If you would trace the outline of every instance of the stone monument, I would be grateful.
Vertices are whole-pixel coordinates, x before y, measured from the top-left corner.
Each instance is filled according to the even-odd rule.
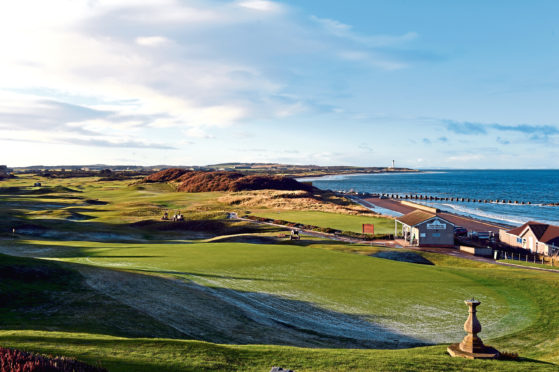
[[[469,307],[469,316],[464,325],[464,329],[467,333],[461,343],[456,343],[451,345],[447,348],[447,352],[454,357],[461,357],[471,359],[494,359],[499,357],[499,352],[495,349],[489,346],[485,346],[482,341],[477,335],[477,333],[481,332],[482,327],[476,315],[476,307],[480,305],[481,302],[472,298],[471,300],[466,300],[465,302]]]

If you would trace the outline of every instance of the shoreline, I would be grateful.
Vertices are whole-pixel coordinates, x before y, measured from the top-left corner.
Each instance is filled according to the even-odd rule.
[[[509,230],[517,226],[502,223],[498,223],[488,220],[458,214],[444,210],[437,214],[458,226],[467,228],[470,231],[491,231],[498,234],[500,229]],[[355,198],[382,209],[388,209],[403,214],[405,214],[418,209],[411,206],[402,205],[399,200],[388,198],[390,199],[383,199],[371,197],[367,198],[355,197]],[[358,203],[368,208],[370,208],[361,203]],[[356,201],[353,197],[352,200]],[[374,208],[370,210],[374,211]],[[393,218],[398,218],[390,216]]]
[[[365,200],[371,197],[387,197],[396,200],[404,200],[439,209],[447,213],[483,223],[498,226],[509,229],[520,226],[531,221],[551,225],[559,225],[559,194],[554,186],[554,181],[557,176],[557,172],[544,172],[539,176],[548,183],[538,183],[538,179],[521,172],[492,172],[456,173],[425,175],[429,170],[416,172],[398,172],[392,176],[389,172],[376,172],[377,177],[365,177],[368,173],[338,173],[330,176],[302,177],[301,182],[307,182],[320,189],[332,191],[342,196],[358,197]],[[378,204],[381,209],[373,211],[384,215],[386,206]],[[361,175],[363,177],[351,177]]]
[[[332,176],[354,176],[365,175],[380,174],[415,173],[425,173],[421,170],[409,169],[411,170],[385,171],[379,171],[347,172],[338,172],[326,173],[318,175],[303,175],[299,176],[297,175],[293,175],[285,174],[286,177],[294,178],[295,180],[313,178],[317,178]]]

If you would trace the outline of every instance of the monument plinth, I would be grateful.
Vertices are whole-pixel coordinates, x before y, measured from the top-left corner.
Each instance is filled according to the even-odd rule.
[[[469,307],[469,315],[464,325],[464,329],[467,333],[461,343],[456,343],[451,345],[447,348],[447,352],[454,357],[461,357],[471,359],[493,359],[499,357],[499,352],[495,349],[489,346],[485,346],[482,341],[477,335],[477,333],[481,332],[482,327],[476,315],[476,307],[480,305],[481,302],[472,298],[471,300],[466,300],[465,302]]]

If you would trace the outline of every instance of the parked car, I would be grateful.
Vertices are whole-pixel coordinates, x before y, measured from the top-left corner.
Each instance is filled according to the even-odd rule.
[[[474,239],[482,241],[489,241],[493,240],[493,234],[494,233],[485,231],[486,232],[480,231],[476,232],[472,232],[471,237]]]
[[[466,236],[468,232],[469,231],[465,228],[460,226],[456,226],[454,229],[454,232],[455,236]]]

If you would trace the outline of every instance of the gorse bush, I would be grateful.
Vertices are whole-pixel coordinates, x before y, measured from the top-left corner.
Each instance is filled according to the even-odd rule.
[[[203,171],[189,171],[177,168],[173,168],[158,172],[146,177],[143,182],[149,183],[156,182],[173,182],[177,184],[177,191],[190,192],[233,191],[258,190],[268,189],[279,190],[295,190],[312,191],[313,187],[307,184],[301,183],[291,178],[280,176],[254,175],[246,176],[240,173],[224,171],[211,172]]]
[[[78,361],[61,357],[50,358],[13,349],[4,348],[0,348],[0,372],[107,372],[105,368],[94,367]]]

